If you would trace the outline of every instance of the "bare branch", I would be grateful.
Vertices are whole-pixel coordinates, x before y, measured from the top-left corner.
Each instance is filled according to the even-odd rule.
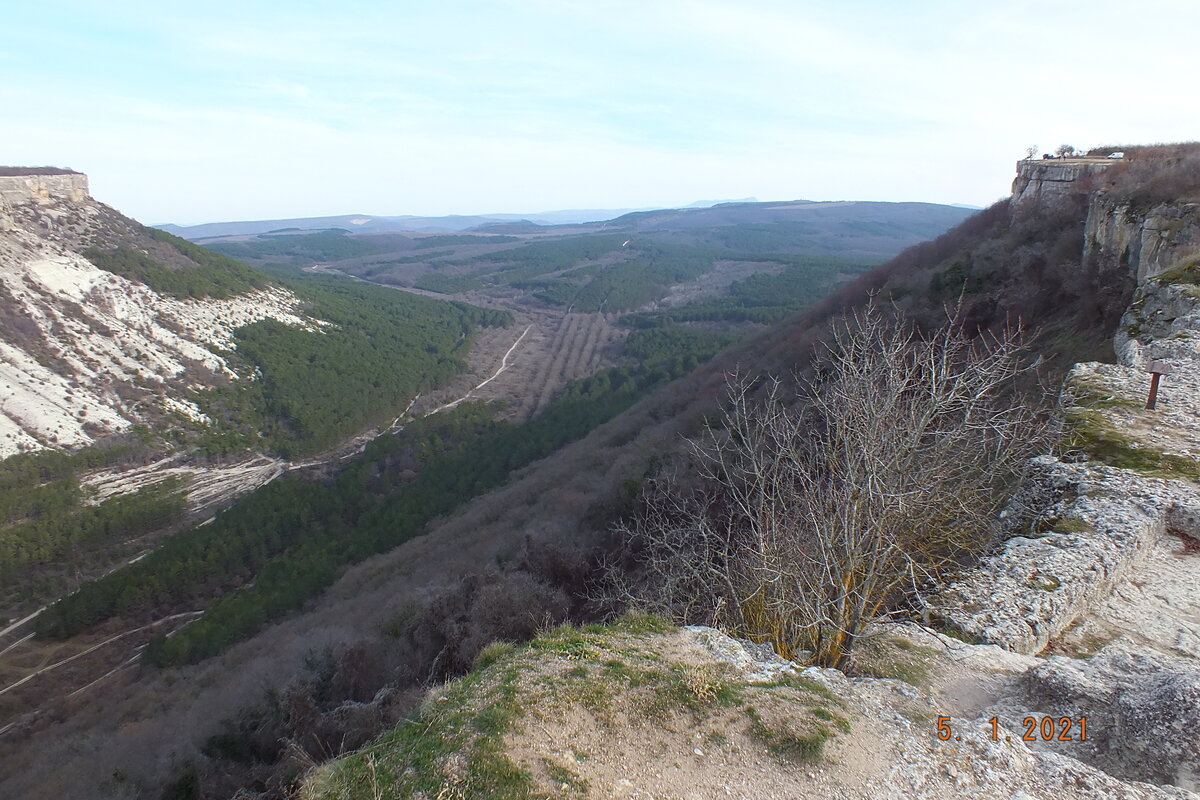
[[[1026,460],[1046,446],[1049,433],[1043,398],[1028,403],[1014,397],[1016,381],[1023,371],[1020,328],[972,339],[963,334],[961,309],[949,309],[946,325],[924,333],[870,304],[837,324],[817,360],[817,377],[802,383],[799,396],[789,396],[776,378],[757,388],[745,375],[730,375],[723,415],[689,446],[699,485],[686,490],[676,474],[649,481],[639,514],[617,529],[638,567],[631,573],[611,572],[622,597],[688,622],[723,622],[741,635],[772,642],[785,654],[836,667],[844,661],[861,631],[872,620],[932,586],[983,547],[996,532],[996,518]]]

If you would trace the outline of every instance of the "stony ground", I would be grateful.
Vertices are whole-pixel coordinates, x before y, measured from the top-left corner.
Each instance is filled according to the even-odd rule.
[[[1031,478],[1011,508],[1010,538],[1001,550],[951,588],[933,606],[951,625],[977,639],[1017,653],[1040,653],[1009,690],[996,693],[986,714],[1018,715],[1035,704],[1049,713],[1090,719],[1089,743],[1074,750],[1057,742],[1046,746],[1119,776],[1200,791],[1200,486],[1200,303],[1194,286],[1151,278],[1139,290],[1116,339],[1120,364],[1079,364],[1067,379],[1067,390],[1074,403],[1066,411],[1079,447],[1102,455],[1116,467],[1089,461],[1074,464],[1047,455],[1034,461]],[[1167,363],[1156,409],[1146,410],[1149,362]]]
[[[804,669],[707,627],[633,633],[616,629],[560,629],[535,640],[530,647],[504,653],[469,677],[432,693],[423,709],[397,734],[353,756],[329,763],[311,774],[300,794],[305,800],[392,797],[432,798],[503,797],[611,798],[615,800],[714,800],[731,797],[758,800],[947,800],[966,796],[1002,800],[1041,798],[1156,800],[1195,797],[1184,790],[1115,778],[1078,757],[1086,744],[1077,741],[1054,747],[1026,739],[1024,716],[1044,717],[1055,713],[1032,705],[1019,709],[996,701],[1020,695],[1023,674],[1048,662],[990,646],[969,645],[915,625],[882,625],[872,632],[857,670],[879,676],[850,677],[838,670]]]

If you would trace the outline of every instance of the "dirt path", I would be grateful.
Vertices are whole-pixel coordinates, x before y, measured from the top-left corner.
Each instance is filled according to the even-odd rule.
[[[452,409],[472,396],[472,394],[494,380],[509,367],[509,358],[533,326],[528,325],[513,344],[509,348],[502,358],[500,364],[492,375],[481,382],[460,397],[448,403],[442,405],[428,412],[425,416],[430,416],[444,410]]]
[[[110,644],[133,634],[150,629],[174,620],[194,617],[203,614],[202,610],[172,615],[145,625],[125,631],[108,638],[66,658],[46,666],[42,666],[13,683],[0,690],[0,695],[4,695],[41,675],[59,668],[80,658],[90,654]],[[21,644],[32,638],[32,634],[13,645]]]
[[[16,630],[25,624],[35,619],[41,612],[45,610],[46,606],[43,606],[25,617],[9,625],[0,632],[0,637],[3,637]]]

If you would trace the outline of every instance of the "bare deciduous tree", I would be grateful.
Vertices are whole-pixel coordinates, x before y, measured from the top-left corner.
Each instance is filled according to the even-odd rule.
[[[1051,432],[1041,407],[1014,397],[1015,380],[1022,371],[1020,330],[972,340],[964,334],[958,312],[940,329],[922,334],[885,316],[873,303],[838,325],[819,361],[818,377],[805,383],[798,397],[786,397],[781,383],[773,379],[754,400],[751,382],[737,375],[730,379],[722,419],[689,445],[698,473],[690,482],[670,476],[648,482],[641,512],[618,528],[640,568],[615,580],[624,596],[685,621],[715,623],[756,640],[773,642],[783,654],[830,666],[841,666],[864,627],[905,600],[938,584],[947,571],[979,551],[994,533],[997,515],[1025,461],[1045,447]]]

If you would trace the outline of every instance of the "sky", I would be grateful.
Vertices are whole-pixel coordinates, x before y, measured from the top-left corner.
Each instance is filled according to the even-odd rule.
[[[1200,4],[1179,0],[1040,2],[725,0],[561,0],[405,2],[175,2],[175,0],[5,2],[0,49],[0,164],[66,166],[88,173],[93,196],[146,223],[186,223],[358,213],[438,215],[585,208],[669,207],[727,198],[914,201],[986,205],[1006,194],[1024,149],[1200,139],[1200,105],[1195,102],[1194,51]]]

